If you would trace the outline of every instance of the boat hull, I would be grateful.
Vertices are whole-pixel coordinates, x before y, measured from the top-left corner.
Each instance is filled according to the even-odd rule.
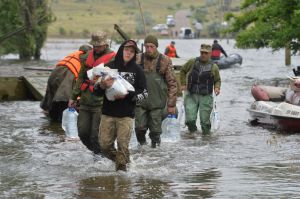
[[[300,133],[300,107],[288,104],[284,102],[280,103],[270,102],[257,101],[252,104],[250,109],[248,109],[249,113],[252,118],[252,122],[259,124],[261,124],[274,127],[278,129],[283,130],[287,132],[291,132]]]

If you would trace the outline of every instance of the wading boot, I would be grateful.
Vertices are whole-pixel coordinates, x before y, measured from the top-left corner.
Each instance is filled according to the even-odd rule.
[[[146,139],[146,135],[145,137],[146,133],[146,130],[139,130],[135,129],[136,135],[137,140],[140,145],[146,145],[147,144]]]
[[[154,148],[159,147],[161,142],[160,137],[158,138],[152,139],[151,143],[151,147]]]

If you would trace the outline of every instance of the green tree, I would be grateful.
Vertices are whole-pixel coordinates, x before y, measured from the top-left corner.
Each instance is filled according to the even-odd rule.
[[[231,20],[232,22],[227,32],[237,33],[236,39],[238,48],[257,48],[269,47],[275,50],[285,47],[290,48],[295,53],[300,50],[300,1],[298,0],[244,0],[241,7],[242,11],[240,14],[234,15],[231,13],[227,14],[226,20]]]
[[[43,45],[46,39],[47,35],[47,30],[49,23],[53,21],[53,17],[51,11],[48,7],[48,3],[47,0],[2,0],[0,3],[0,43],[1,46],[0,50],[0,54],[17,53],[20,59],[31,59],[32,57],[35,59],[39,59],[41,54],[40,52]]]
[[[199,7],[199,8],[194,9],[193,14],[194,17],[197,21],[202,23],[205,22],[207,14],[208,13],[207,8],[203,7]]]

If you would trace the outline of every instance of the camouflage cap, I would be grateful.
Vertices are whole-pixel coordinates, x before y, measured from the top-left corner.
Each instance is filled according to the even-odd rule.
[[[91,41],[88,43],[94,46],[99,46],[108,45],[107,35],[106,33],[102,31],[98,31],[98,32],[92,34],[91,37]]]
[[[208,53],[212,51],[212,46],[207,44],[201,44],[200,48],[200,52],[207,52]]]

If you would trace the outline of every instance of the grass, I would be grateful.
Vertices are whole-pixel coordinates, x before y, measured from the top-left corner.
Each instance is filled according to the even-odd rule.
[[[50,5],[57,20],[49,26],[49,31],[48,33],[49,37],[61,37],[64,35],[60,32],[65,32],[65,37],[89,37],[90,33],[99,30],[103,30],[112,33],[113,31],[113,24],[117,24],[130,35],[135,35],[136,20],[136,16],[140,16],[140,14],[137,0],[59,0],[52,0]],[[189,9],[191,5],[197,7],[206,5],[207,0],[184,0],[186,1],[178,0],[140,0],[142,5],[143,11],[150,13],[154,20],[154,24],[161,23],[165,23],[166,16],[170,14],[175,15],[176,11],[180,9]],[[211,8],[217,10],[217,5]],[[236,2],[241,0],[232,0]],[[217,2],[220,0],[214,0]]]

